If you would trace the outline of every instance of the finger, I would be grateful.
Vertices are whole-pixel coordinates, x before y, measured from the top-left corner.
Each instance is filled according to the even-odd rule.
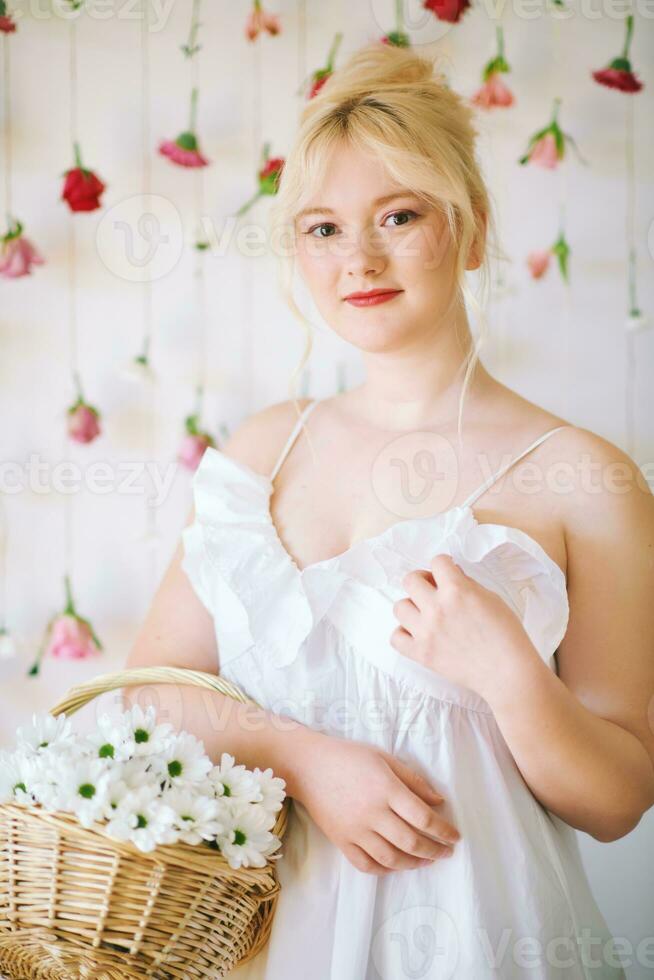
[[[398,787],[398,791],[389,798],[389,806],[395,813],[422,833],[433,837],[447,844],[455,843],[460,839],[460,835],[455,827],[436,813],[422,800],[400,783]]]
[[[437,805],[444,802],[444,797],[432,787],[428,781],[420,774],[401,761],[401,760],[389,753],[384,753],[388,764],[396,776],[401,780],[401,784],[407,786],[417,795],[427,803],[431,805]]]
[[[432,862],[423,858],[404,852],[387,839],[374,831],[369,831],[362,840],[362,845],[368,854],[378,863],[388,870],[401,870],[423,866]]]
[[[450,555],[445,553],[434,556],[431,562],[431,570],[435,580],[437,589],[445,587],[449,584],[458,582],[465,574]]]
[[[431,572],[419,569],[416,569],[406,574],[402,580],[402,586],[416,607],[420,610],[436,598],[437,589]]]
[[[389,808],[381,817],[375,826],[376,832],[393,844],[401,851],[425,859],[433,860],[441,857],[450,856],[453,852],[453,847],[434,840],[430,837],[426,836],[405,821]]]
[[[353,843],[349,843],[344,849],[344,854],[353,865],[354,867],[363,872],[377,874],[387,874],[389,869],[379,863],[361,847]]]
[[[391,634],[389,639],[390,645],[394,647],[400,653],[411,658],[412,646],[415,638],[404,627],[400,626],[395,629]]]
[[[420,620],[420,613],[417,607],[410,598],[405,598],[394,602],[392,610],[394,615],[407,632],[415,636]]]

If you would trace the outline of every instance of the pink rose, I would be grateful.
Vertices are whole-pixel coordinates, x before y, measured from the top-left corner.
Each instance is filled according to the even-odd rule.
[[[92,631],[89,625],[74,614],[65,614],[57,618],[53,624],[47,650],[49,654],[56,658],[69,660],[76,659],[83,659],[94,655],[99,652],[93,637]]]
[[[495,73],[490,76],[473,96],[471,100],[475,105],[485,109],[490,109],[494,107],[507,107],[513,105],[514,101],[514,97],[511,91],[503,82],[499,73]]]
[[[528,157],[529,162],[533,163],[545,168],[552,169],[558,165],[559,157],[555,135],[551,132],[547,132],[542,138],[535,143]]]
[[[31,274],[33,265],[42,265],[45,261],[30,241],[21,235],[4,240],[2,252],[0,259],[0,275],[9,278],[16,278]]]
[[[80,400],[68,410],[68,432],[70,437],[75,441],[81,443],[89,443],[101,433],[101,428],[99,422],[100,417],[98,411],[91,406]]]
[[[178,136],[176,140],[165,140],[161,142],[158,149],[160,154],[167,157],[174,163],[181,166],[192,168],[203,167],[209,165],[209,160],[200,152],[196,135],[190,132],[184,132]]]
[[[279,17],[268,12],[262,9],[261,4],[259,0],[255,0],[254,8],[247,17],[245,28],[245,36],[250,41],[254,41],[263,30],[273,36],[277,35],[281,33],[281,23]]]
[[[548,269],[552,253],[548,250],[540,250],[532,252],[528,255],[527,262],[532,278],[537,279],[541,278]]]
[[[178,461],[188,469],[193,470],[197,469],[206,449],[213,444],[213,439],[206,433],[188,433],[182,441],[178,455]]]

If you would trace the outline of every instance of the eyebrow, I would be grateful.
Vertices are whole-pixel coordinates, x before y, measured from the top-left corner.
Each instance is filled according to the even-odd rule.
[[[412,197],[417,199],[418,195],[414,191],[407,190],[405,191],[394,192],[376,199],[373,203],[376,207],[396,199],[401,198]],[[308,215],[317,213],[335,215],[336,211],[330,207],[324,206],[314,206],[302,209],[296,215],[296,220]]]

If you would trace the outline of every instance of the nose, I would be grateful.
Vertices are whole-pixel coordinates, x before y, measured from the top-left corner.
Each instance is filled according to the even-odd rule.
[[[345,260],[346,273],[350,277],[359,277],[378,274],[383,271],[387,263],[387,259],[382,238],[375,235],[374,229],[365,229],[351,238],[350,245]]]

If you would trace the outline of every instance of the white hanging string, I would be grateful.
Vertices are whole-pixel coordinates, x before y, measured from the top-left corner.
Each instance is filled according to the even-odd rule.
[[[565,411],[568,418],[572,412],[573,381],[571,332],[573,328],[573,302],[571,285],[563,280],[563,305],[560,330],[564,333],[561,347],[563,354],[563,369],[565,380]],[[565,76],[562,64],[562,50],[561,21],[554,10],[553,19],[553,38],[554,58],[552,103],[557,97],[562,99],[557,87],[559,80]],[[566,222],[568,199],[568,169],[570,165],[570,150],[566,147],[566,155],[559,169],[559,227],[556,232],[563,231],[567,235]]]
[[[243,281],[245,289],[244,306],[244,366],[243,370],[246,406],[250,413],[254,410],[253,398],[254,394],[254,299],[256,283],[255,276],[255,264],[251,256],[247,261]],[[262,122],[262,79],[261,38],[252,44],[252,73],[253,97],[251,138],[252,142],[252,158],[255,163],[254,169],[259,172],[263,141]]]
[[[141,94],[141,135],[142,201],[145,208],[149,208],[151,191],[151,142],[150,107],[151,91],[149,29],[149,0],[142,0],[140,26]],[[150,479],[151,500],[145,499],[145,537],[147,553],[150,594],[154,593],[159,579],[158,560],[159,537],[157,527],[157,510],[154,503],[156,490],[153,475]],[[143,344],[142,351],[151,367],[154,325],[153,304],[153,291],[150,270],[146,268],[144,278],[141,283],[142,297]],[[157,376],[149,386],[150,401],[148,445],[150,465],[154,467],[158,461],[158,432],[157,425],[159,406],[159,388]]]
[[[8,221],[10,219],[12,206],[11,193],[12,152],[11,139],[11,104],[10,81],[11,76],[9,35],[5,34],[3,38],[3,75],[4,97],[3,102],[4,124],[4,157],[5,175],[4,188],[5,210]],[[4,499],[4,494],[0,494],[0,628],[7,628],[8,600],[8,588],[7,577],[9,538],[9,526],[6,514],[6,507]]]
[[[69,303],[69,327],[68,331],[70,372],[74,382],[79,382],[77,329],[77,267],[75,215],[71,211],[68,215],[68,281]],[[71,18],[69,25],[69,110],[70,116],[69,153],[77,142],[77,31],[75,19]],[[64,498],[64,570],[73,583],[73,504],[72,495],[65,493]],[[72,445],[65,416],[63,449],[62,454],[63,459],[70,459]]]
[[[635,136],[634,105],[635,95],[624,96],[626,103],[626,131],[625,138],[627,201],[625,220],[626,240],[628,256],[628,283],[629,311],[637,309],[636,282],[635,207],[635,154],[634,150]],[[635,398],[636,382],[635,331],[626,330],[625,420],[626,430],[626,451],[633,459],[636,450]]]
[[[8,220],[11,215],[12,207],[12,185],[11,181],[12,173],[11,105],[10,84],[11,77],[10,54],[10,43],[8,34],[3,34],[3,61],[4,69],[3,73],[4,95],[4,138],[5,188],[4,192],[5,202],[5,210]]]
[[[196,168],[194,175],[195,238],[193,244],[193,273],[194,277],[196,326],[199,334],[199,341],[197,351],[197,382],[196,389],[199,393],[198,410],[201,415],[205,404],[208,380],[208,335],[205,266],[206,254],[194,245],[199,241],[204,241],[205,196],[204,191],[204,168]],[[199,91],[200,85],[199,58],[196,52],[191,58],[191,80],[192,90]],[[199,2],[194,7],[194,16],[196,19],[199,12]]]

